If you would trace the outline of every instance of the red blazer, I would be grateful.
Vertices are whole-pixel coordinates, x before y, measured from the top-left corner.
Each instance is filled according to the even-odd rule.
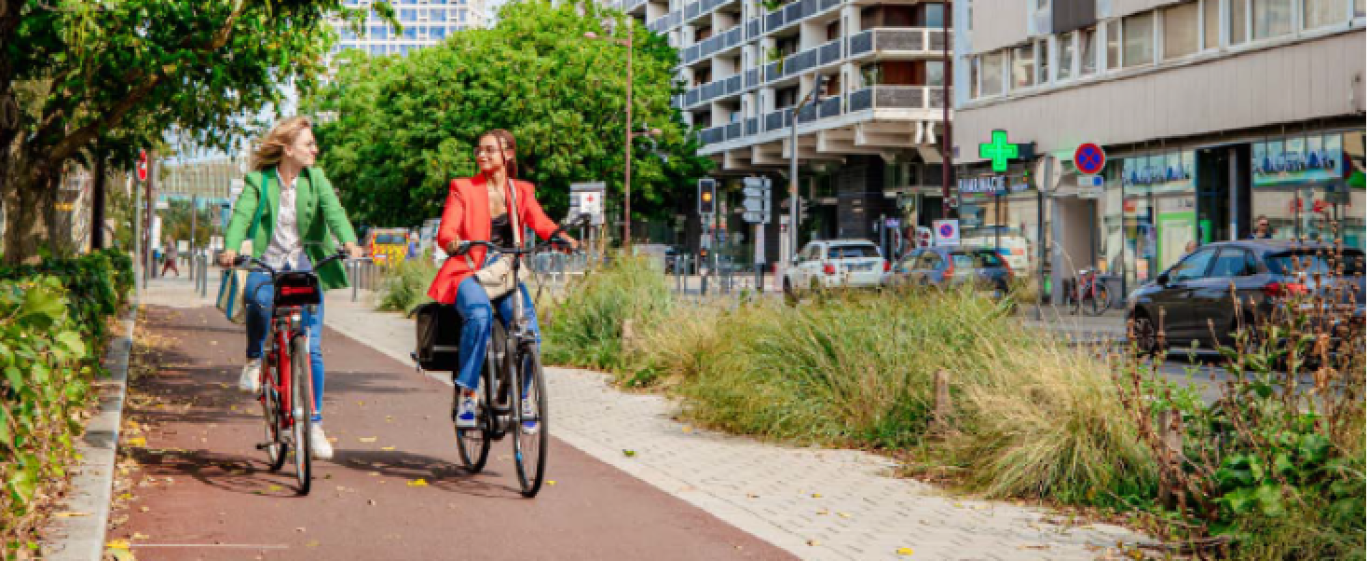
[[[452,180],[437,236],[438,246],[444,249],[454,240],[469,241],[489,241],[491,226],[486,178],[482,174],[474,177]],[[535,187],[527,181],[514,180],[514,184],[517,190],[518,220],[520,226],[530,227],[545,241],[560,227],[546,215],[535,198]],[[428,295],[438,302],[450,304],[455,302],[458,287],[462,281],[474,274],[464,257],[452,256],[444,262],[428,291]],[[468,254],[477,267],[484,263],[488,249],[482,247],[472,247]]]

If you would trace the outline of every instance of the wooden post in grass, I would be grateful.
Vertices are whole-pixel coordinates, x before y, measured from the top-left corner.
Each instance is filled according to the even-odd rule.
[[[624,319],[622,323],[622,343],[621,343],[623,351],[628,351],[633,348],[636,337],[633,320],[629,319]]]
[[[1161,484],[1159,495],[1161,503],[1167,508],[1174,508],[1178,494],[1183,492],[1176,475],[1182,471],[1181,461],[1183,446],[1183,426],[1181,413],[1173,408],[1159,412],[1157,419],[1157,432],[1164,445],[1163,456],[1159,459],[1166,464],[1160,467],[1164,472],[1164,476],[1160,478]]]
[[[945,434],[949,429],[949,419],[952,409],[949,387],[949,374],[946,370],[938,369],[933,375],[934,391],[934,402],[932,414],[932,428],[934,433]]]

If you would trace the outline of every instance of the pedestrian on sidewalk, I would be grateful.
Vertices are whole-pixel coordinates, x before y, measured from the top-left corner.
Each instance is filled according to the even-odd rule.
[[[312,264],[336,252],[334,237],[354,259],[362,255],[356,243],[357,237],[335,192],[322,170],[314,167],[319,150],[307,117],[292,117],[279,122],[266,136],[252,155],[251,171],[244,179],[245,188],[238,198],[225,234],[225,249],[220,256],[220,265],[230,267],[245,239],[258,207],[265,204],[252,243],[252,256],[279,270],[312,270]],[[239,385],[246,392],[255,395],[259,392],[261,360],[272,314],[274,290],[259,288],[272,282],[271,276],[264,272],[251,272],[246,281],[247,323],[247,360]],[[315,313],[306,313],[314,402],[311,439],[315,459],[331,459],[333,451],[322,429],[322,414],[325,374],[321,345],[324,307],[320,302]],[[341,261],[333,261],[317,271],[323,290],[349,287],[346,271]]]
[[[534,339],[541,342],[533,303],[526,288],[522,283],[513,291],[492,300],[474,276],[476,271],[497,262],[499,255],[482,247],[471,247],[465,242],[482,240],[504,248],[517,243],[516,231],[529,225],[544,241],[559,229],[557,224],[546,215],[535,198],[534,186],[529,182],[517,180],[516,141],[507,130],[497,129],[481,135],[474,155],[481,172],[473,177],[453,180],[450,185],[437,237],[438,243],[452,258],[446,260],[429,289],[428,295],[438,302],[454,306],[463,323],[458,353],[458,368],[454,381],[463,391],[457,407],[456,427],[474,429],[477,387],[491,330],[491,320],[496,309],[505,326],[513,313],[513,294],[521,294]],[[523,398],[524,432],[536,432],[537,424],[531,402]],[[578,241],[561,231],[559,237],[573,248],[578,248]]]
[[[179,251],[175,241],[168,241],[168,247],[166,252],[162,269],[161,276],[164,277],[168,269],[175,271],[176,277],[180,277],[177,261],[179,257]]]

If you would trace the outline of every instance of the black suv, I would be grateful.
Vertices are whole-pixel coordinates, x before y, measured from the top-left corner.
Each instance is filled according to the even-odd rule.
[[[1319,290],[1326,294],[1337,293],[1341,304],[1352,303],[1356,308],[1354,321],[1362,324],[1364,316],[1364,251],[1343,248],[1344,276],[1333,276],[1326,256],[1334,251],[1329,245],[1278,240],[1247,240],[1214,243],[1202,246],[1148,283],[1132,292],[1126,301],[1126,318],[1135,320],[1133,337],[1143,352],[1154,354],[1161,352],[1155,335],[1162,309],[1166,342],[1173,346],[1185,346],[1194,341],[1206,348],[1233,344],[1233,334],[1237,326],[1236,311],[1231,292],[1232,282],[1241,303],[1244,321],[1257,317],[1267,317],[1280,297],[1310,290]],[[1318,273],[1323,277],[1318,289],[1312,279]],[[1304,272],[1298,272],[1295,263],[1298,259]]]

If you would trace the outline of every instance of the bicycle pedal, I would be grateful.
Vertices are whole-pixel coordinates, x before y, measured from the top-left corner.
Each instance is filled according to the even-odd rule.
[[[265,450],[275,445],[275,442],[267,442],[265,443],[260,443],[256,445],[256,450]]]

